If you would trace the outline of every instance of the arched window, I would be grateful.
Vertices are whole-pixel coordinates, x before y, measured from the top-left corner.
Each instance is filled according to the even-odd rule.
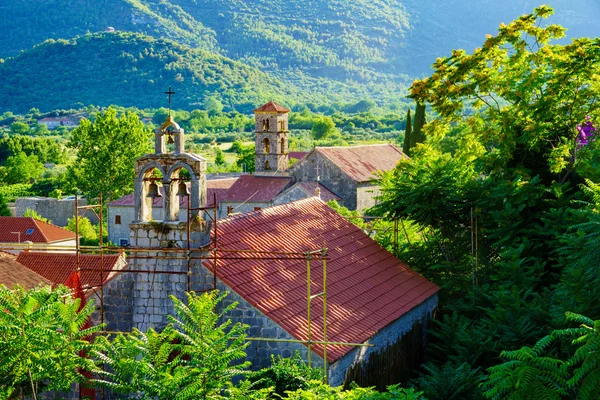
[[[285,154],[285,140],[283,137],[280,142],[280,152],[281,154]]]
[[[269,160],[266,160],[265,163],[265,170],[269,170],[271,169],[270,166]]]
[[[285,122],[286,121],[282,120],[280,122],[280,131],[283,131],[281,132],[285,131]]]
[[[269,121],[265,120],[262,120],[262,130],[263,132],[267,130],[268,129],[267,126],[267,122]]]
[[[269,131],[270,129],[270,123],[269,119],[266,119],[265,121],[266,125],[265,123],[266,129],[264,130]]]
[[[267,138],[266,137],[263,141],[263,153],[270,153],[270,140]]]

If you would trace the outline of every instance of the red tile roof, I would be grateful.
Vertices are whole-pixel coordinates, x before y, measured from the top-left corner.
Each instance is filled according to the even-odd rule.
[[[268,112],[285,113],[289,113],[287,112],[291,111],[282,106],[272,101],[271,101],[254,110],[255,114],[257,112]]]
[[[9,243],[17,243],[19,240],[19,235],[13,232],[20,232],[20,242],[30,241],[34,243],[51,243],[75,239],[75,234],[57,226],[28,217],[0,217],[0,242]]]
[[[292,177],[283,177],[252,175],[242,175],[226,193],[221,201],[226,202],[236,202],[263,203],[272,201],[275,197],[285,189],[292,180]]]
[[[328,248],[327,276],[328,340],[332,341],[362,343],[436,293],[440,288],[418,274],[321,201],[314,197],[224,219],[219,222],[219,243],[221,249],[299,252],[313,251],[324,247]],[[307,340],[306,260],[294,260],[226,259],[229,253],[220,253],[223,258],[218,261],[217,275],[223,282],[297,339]],[[312,306],[312,340],[322,340],[322,303],[317,299]],[[322,263],[314,259],[311,265],[312,293],[322,292]],[[333,362],[352,350],[350,346],[328,346],[328,361]],[[322,355],[322,347],[314,346],[316,353]],[[212,270],[212,261],[206,261],[205,265]],[[258,257],[255,253],[247,257]],[[235,253],[237,257],[244,253]]]
[[[305,157],[308,153],[309,152],[289,152],[288,155],[290,159],[293,159],[300,160]]]
[[[213,194],[217,194],[217,203],[221,201],[222,198],[227,191],[239,178],[228,178],[224,179],[206,180],[207,188],[207,207],[211,207],[214,199]],[[134,194],[129,194],[109,203],[109,206],[134,206],[135,203]],[[153,207],[162,207],[163,201],[163,197],[153,199]],[[180,208],[187,208],[187,197],[180,197]],[[163,190],[161,185],[159,185],[159,192],[164,196]]]
[[[378,177],[373,172],[392,170],[400,160],[407,157],[402,151],[393,145],[385,144],[381,145],[371,145],[347,147],[317,147],[313,150],[320,153],[331,161],[336,165],[351,178],[358,182],[367,182]]]
[[[17,261],[38,274],[49,280],[54,284],[65,284],[71,273],[76,270],[77,260],[76,253],[28,252],[22,252],[17,256]],[[101,259],[100,255],[80,254],[81,281],[84,287],[100,285],[100,271],[91,271],[88,269],[94,269],[99,270],[101,266]],[[104,255],[102,262],[104,272],[103,279],[105,282],[115,272],[109,273],[108,270],[117,269],[124,262],[120,255]]]
[[[28,290],[37,286],[41,283],[48,285],[52,285],[52,282],[34,272],[18,262],[7,257],[0,257],[0,284],[12,289],[17,284]]]

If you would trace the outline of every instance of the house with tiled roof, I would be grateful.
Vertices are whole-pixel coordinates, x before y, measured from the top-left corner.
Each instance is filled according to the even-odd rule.
[[[317,181],[338,196],[342,198],[346,207],[362,211],[376,204],[376,198],[380,193],[377,181],[379,172],[392,170],[399,161],[408,157],[399,148],[390,144],[371,145],[344,147],[315,147],[312,151],[291,167],[289,172],[296,181],[306,182]]]
[[[427,327],[437,304],[438,287],[412,270],[326,204],[323,197],[346,200],[317,179],[296,181],[284,171],[267,171],[254,175],[242,175],[224,194],[220,204],[236,204],[239,210],[245,204],[263,204],[269,207],[254,206],[245,213],[234,212],[229,216],[215,221],[203,217],[202,210],[206,203],[206,161],[183,153],[183,129],[170,131],[163,126],[177,126],[170,116],[164,125],[155,131],[155,153],[140,157],[135,162],[134,221],[128,226],[132,254],[127,265],[104,285],[103,316],[107,331],[164,329],[174,311],[170,295],[184,300],[186,291],[205,292],[216,288],[231,293],[226,301],[239,303],[226,317],[249,325],[248,335],[254,338],[247,348],[247,357],[257,369],[270,365],[271,355],[292,356],[297,349],[305,359],[312,358],[314,366],[329,364],[329,380],[334,386],[355,381],[360,384],[383,386],[405,380],[418,368],[425,348]],[[183,192],[178,171],[185,168],[190,172],[191,193],[183,193],[195,207],[197,217],[186,223],[179,219],[179,193]],[[318,256],[307,264],[307,252],[326,250],[327,271],[324,277],[324,261]],[[275,115],[286,115],[272,104],[260,115],[281,122]],[[275,138],[286,133],[284,124],[276,129],[265,130],[263,138]],[[165,144],[167,136],[176,134],[175,149],[167,150]],[[156,201],[163,207],[156,220],[149,212]],[[373,163],[354,173],[366,175],[379,167]],[[281,148],[263,154],[274,160],[278,159]],[[327,318],[323,310],[323,291],[327,294]],[[309,320],[307,302],[310,298],[314,306]],[[156,178],[153,172],[156,168],[162,172],[162,178]],[[383,374],[379,365],[391,365]],[[326,324],[328,344],[323,343]],[[308,325],[313,328],[309,343]],[[273,205],[278,198],[283,204]],[[161,195],[157,181],[164,190]]]
[[[233,213],[241,213],[258,210],[272,205],[273,200],[289,186],[292,181],[292,177],[282,176],[242,175],[225,193],[219,205],[219,218],[223,218]]]
[[[14,288],[15,285],[19,285],[28,290],[36,287],[41,284],[48,285],[52,285],[51,281],[36,273],[14,259],[7,257],[2,257],[0,254],[0,285],[3,285],[10,289]]]
[[[424,330],[437,304],[438,286],[421,276],[320,200],[313,197],[306,199],[224,219],[219,222],[219,247],[229,250],[271,252],[306,252],[327,248],[327,287],[323,287],[322,261],[316,259],[311,262],[311,291],[315,294],[327,291],[327,340],[332,342],[370,344],[374,347],[356,347],[330,344],[327,349],[327,361],[329,365],[329,381],[334,385],[342,384],[351,377],[361,385],[379,385],[374,376],[381,372],[368,370],[373,360],[396,360],[398,369],[390,373],[389,384],[399,381],[413,369],[422,351]],[[249,335],[285,339],[308,340],[307,299],[307,261],[296,257],[262,260],[253,253],[246,258],[224,258],[217,261],[217,274],[223,289],[233,293],[232,299],[240,304],[230,316],[234,322],[250,324]],[[255,356],[254,363],[263,366],[268,365],[269,354],[291,355],[295,350],[307,351],[304,345],[276,345],[266,342],[252,341],[246,351]],[[321,301],[315,301],[311,311],[311,341],[323,341],[323,309]],[[312,345],[313,361],[324,359],[324,345]],[[204,261],[207,267],[213,268],[212,261]]]
[[[130,241],[129,232],[129,226],[135,219],[135,210],[134,195],[133,192],[107,204],[108,216],[108,240],[113,243],[119,246],[128,246]],[[239,179],[235,178],[215,179],[206,180],[207,207],[212,207],[216,195],[217,205],[221,202],[229,188]],[[161,196],[157,197],[152,200],[152,216],[154,220],[161,220],[163,217],[163,203],[164,195],[163,188],[159,185],[158,190]],[[187,197],[182,195],[179,199],[179,221],[187,221]]]
[[[16,254],[26,248],[33,249],[37,251],[64,252],[70,252],[74,251],[76,244],[76,237],[74,233],[49,223],[43,222],[30,217],[0,217],[0,250],[4,249],[12,253]]]
[[[99,287],[101,282],[106,282],[112,278],[116,273],[124,268],[126,264],[125,254],[81,254],[77,255],[72,253],[27,252],[20,253],[17,257],[16,261],[35,273],[47,280],[53,285],[65,284],[73,272],[76,271],[78,264],[80,269],[80,275],[83,289],[94,289]]]

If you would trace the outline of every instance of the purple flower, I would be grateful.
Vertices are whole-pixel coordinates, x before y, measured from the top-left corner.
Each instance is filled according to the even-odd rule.
[[[578,137],[577,135],[576,141],[579,148],[583,146],[588,145],[589,141],[594,139],[594,133],[598,130],[594,126],[590,116],[588,115],[585,117],[586,123],[577,125]]]

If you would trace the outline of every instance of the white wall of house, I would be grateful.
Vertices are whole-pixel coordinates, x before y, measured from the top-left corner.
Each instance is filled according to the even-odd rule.
[[[129,245],[130,231],[129,226],[135,219],[135,210],[134,206],[114,206],[108,205],[108,240],[118,246],[124,246]],[[152,216],[153,220],[158,221],[163,219],[163,208],[153,207],[152,212]],[[180,209],[179,218],[180,221],[187,221],[187,209]]]

